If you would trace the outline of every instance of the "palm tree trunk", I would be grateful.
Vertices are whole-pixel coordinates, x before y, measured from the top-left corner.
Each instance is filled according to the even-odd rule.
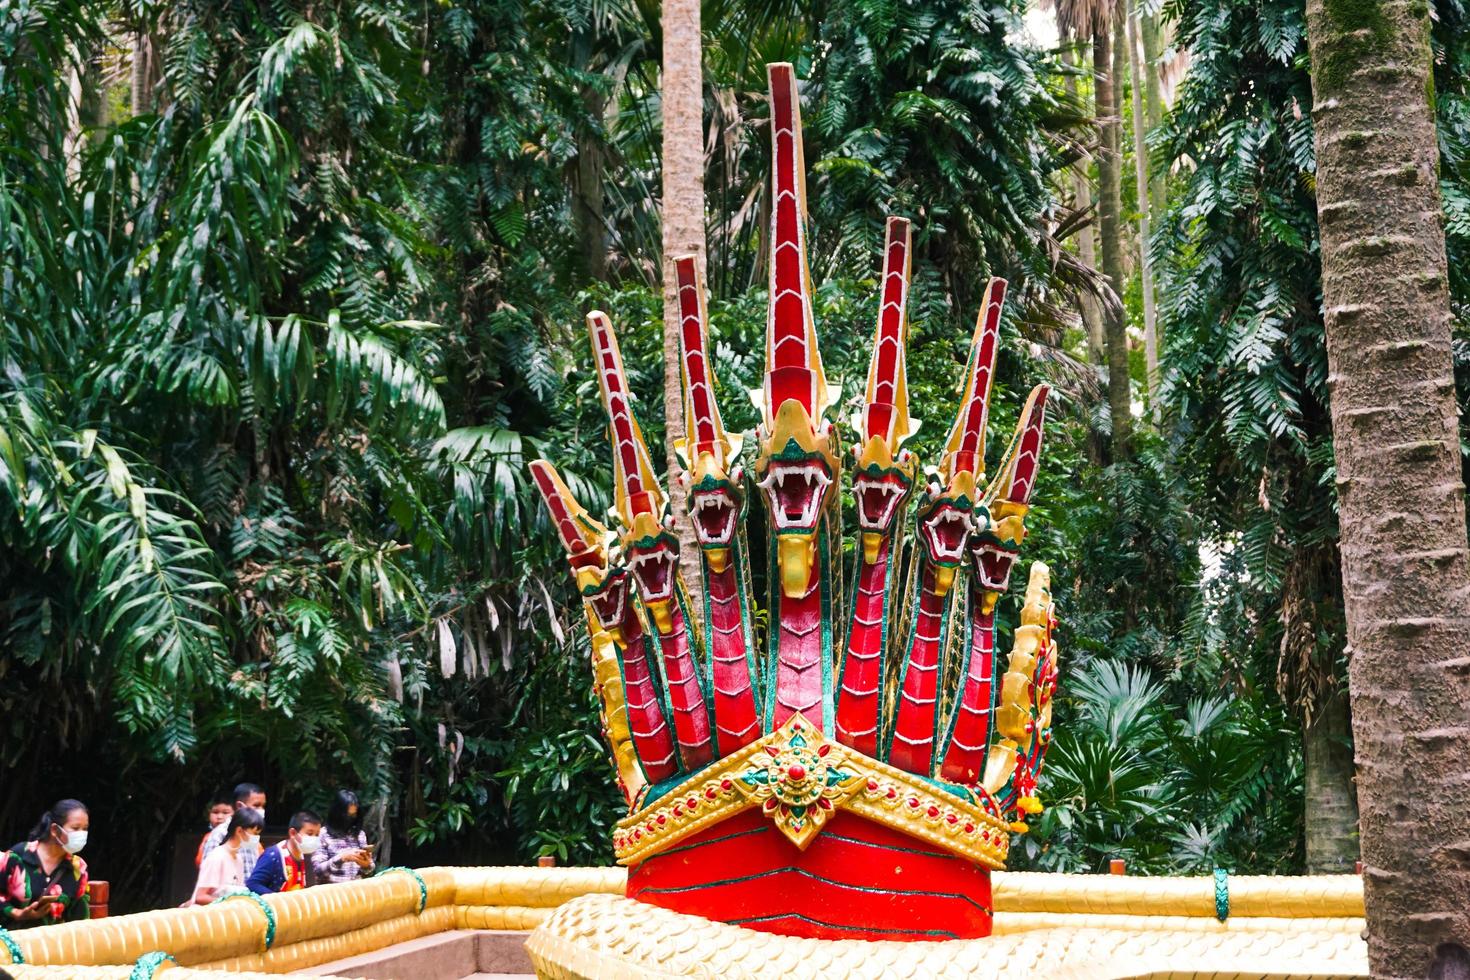
[[[1431,79],[1428,7],[1413,0],[1307,0],[1307,25],[1312,74],[1324,304],[1347,625],[1370,963],[1374,977],[1470,976],[1470,694],[1470,569],[1451,350],[1451,327]]]
[[[1347,696],[1339,690],[1332,690],[1303,730],[1305,801],[1305,844],[1307,871],[1314,874],[1351,874],[1359,854],[1357,831],[1357,807],[1353,787],[1354,766],[1350,732],[1349,704]]]
[[[1126,27],[1125,34],[1131,72],[1132,128],[1139,230],[1140,282],[1143,302],[1146,375],[1146,390],[1151,408],[1159,376],[1159,340],[1157,326],[1154,287],[1149,249],[1151,227],[1149,162],[1145,126],[1144,94],[1145,90],[1143,60],[1138,49],[1138,28],[1131,5],[1125,0],[1120,6]]]
[[[1126,323],[1121,301],[1124,285],[1121,204],[1120,118],[1114,73],[1113,18],[1108,16],[1096,29],[1093,39],[1096,109],[1102,136],[1098,157],[1099,189],[1098,203],[1101,273],[1118,299],[1104,308],[1103,315],[1108,371],[1108,397],[1111,415],[1113,456],[1115,460],[1127,457],[1132,425]]]
[[[675,523],[681,535],[681,565],[687,582],[699,582],[698,548],[686,518],[686,493],[679,479],[681,469],[675,448],[684,433],[677,294],[673,258],[694,253],[703,267],[705,252],[704,197],[704,161],[700,0],[662,0],[661,21],[663,40],[662,114],[663,194],[662,232],[664,287],[664,408],[668,490]]]
[[[1090,291],[1082,290],[1078,295],[1081,317],[1086,331],[1087,351],[1091,362],[1099,365],[1103,363],[1105,346],[1102,316],[1097,299]],[[1092,207],[1092,194],[1085,159],[1073,169],[1075,207],[1079,213],[1084,213]],[[1078,232],[1078,252],[1081,262],[1088,268],[1096,268],[1096,257],[1094,219],[1090,219]],[[1064,83],[1068,98],[1074,101],[1078,98],[1076,79],[1072,74],[1065,74]],[[1062,51],[1062,60],[1065,67],[1070,70],[1075,64],[1073,51],[1069,46]]]
[[[1153,131],[1162,123],[1163,101],[1159,62],[1161,54],[1160,46],[1159,23],[1156,16],[1141,12],[1139,27],[1141,36],[1145,82],[1144,86],[1145,114],[1148,130]],[[1149,196],[1151,212],[1156,218],[1163,214],[1165,203],[1165,191],[1164,172],[1152,173]]]
[[[151,51],[149,44],[149,37],[146,32],[139,30],[133,34],[130,69],[130,105],[133,115],[141,115],[149,111],[149,92]]]

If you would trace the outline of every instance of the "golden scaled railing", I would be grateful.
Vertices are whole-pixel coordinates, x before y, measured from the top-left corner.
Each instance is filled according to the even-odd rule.
[[[54,978],[150,977],[161,966],[173,980],[208,975],[195,971],[228,970],[235,976],[287,973],[453,929],[531,930],[547,920],[560,905],[585,895],[622,895],[626,878],[624,869],[488,868],[429,868],[416,871],[391,870],[369,880],[263,897],[235,896],[202,908],[161,910],[9,933],[10,943],[0,943],[0,966],[19,980],[32,976]],[[1228,915],[1222,919],[1216,880],[1211,878],[1160,878],[995,872],[993,876],[996,936],[1011,936],[1043,930],[1082,929],[1124,933],[1189,931],[1203,933],[1277,932],[1360,933],[1364,929],[1361,880],[1357,876],[1228,878]],[[174,959],[140,971],[139,961],[161,952]]]

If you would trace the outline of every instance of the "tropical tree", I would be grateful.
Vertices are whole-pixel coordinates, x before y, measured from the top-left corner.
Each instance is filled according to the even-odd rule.
[[[1165,299],[1162,312],[1172,331],[1166,346],[1169,369],[1160,395],[1180,433],[1178,463],[1184,473],[1198,474],[1187,490],[1192,509],[1210,549],[1230,555],[1242,572],[1237,584],[1247,610],[1240,622],[1261,624],[1243,650],[1293,707],[1302,724],[1308,800],[1305,846],[1308,869],[1324,872],[1350,872],[1358,855],[1343,653],[1343,635],[1335,502],[1321,490],[1331,482],[1331,438],[1312,176],[1315,165],[1312,144],[1310,80],[1299,58],[1305,46],[1303,8],[1292,0],[1275,3],[1182,3],[1172,9],[1181,39],[1194,51],[1192,65],[1163,133],[1165,158],[1179,166],[1176,195],[1153,243]]]
[[[812,264],[818,278],[867,273],[881,249],[886,214],[908,215],[916,222],[914,320],[963,329],[971,325],[987,273],[1009,278],[1028,333],[1058,346],[1074,290],[1098,291],[1097,278],[1059,240],[1075,229],[1055,187],[1089,135],[1085,115],[1061,90],[1059,67],[1037,51],[1010,42],[1024,5],[987,5],[965,0],[905,7],[857,0],[835,0],[826,11],[812,73],[816,98],[808,113],[815,224]]]
[[[1465,725],[1470,626],[1470,561],[1455,405],[1448,276],[1441,214],[1427,6],[1396,2],[1353,4],[1309,0],[1307,11],[1318,171],[1317,189],[1337,490],[1343,522],[1342,561],[1350,663],[1370,959],[1377,976],[1445,976],[1470,971],[1470,868],[1453,856],[1470,831],[1464,774],[1470,767],[1470,742]],[[1408,800],[1418,802],[1416,820],[1406,820]]]

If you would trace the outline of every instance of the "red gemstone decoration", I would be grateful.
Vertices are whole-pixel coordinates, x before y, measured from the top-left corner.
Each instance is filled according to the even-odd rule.
[[[895,799],[897,796],[896,788],[890,787],[887,791],[886,796],[890,799]]]
[[[916,798],[909,798],[908,804],[911,808],[918,809],[920,806],[920,801]]]
[[[683,808],[681,804],[676,804],[673,808],[673,814],[675,817],[679,817],[683,815]]]
[[[818,757],[825,757],[829,752],[831,747],[830,744],[822,744],[817,750]]]
[[[666,823],[666,818],[663,814],[659,814],[656,818],[656,823],[661,826]]]
[[[819,798],[817,802],[820,807],[825,810],[829,810],[832,809],[832,804],[827,798]]]
[[[788,769],[787,774],[792,781],[799,781],[805,779],[806,775],[806,769],[799,763],[794,763]]]
[[[927,808],[927,815],[931,818],[938,818],[940,811],[937,806],[932,805]]]
[[[948,823],[953,825],[958,823],[958,816],[952,813],[946,817]]]
[[[727,791],[733,788],[733,782],[729,779],[723,779],[720,784],[722,789]]]
[[[715,788],[712,786],[705,789],[705,797],[710,800],[715,799],[717,792]]]
[[[970,834],[974,834],[976,827],[971,823],[967,823],[964,828],[965,833]]]
[[[867,789],[870,791],[875,791],[879,788],[879,784],[875,781],[871,779],[867,781]]]

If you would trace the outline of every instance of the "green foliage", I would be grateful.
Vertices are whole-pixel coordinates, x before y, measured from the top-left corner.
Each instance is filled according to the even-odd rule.
[[[1064,722],[1047,756],[1049,807],[1036,822],[1035,835],[1022,838],[1020,852],[1038,868],[1102,871],[1110,859],[1123,858],[1135,873],[1208,873],[1213,867],[1278,868],[1292,864],[1301,812],[1299,738],[1279,708],[1264,707],[1259,698],[1189,697],[1187,686],[1172,692],[1140,666],[1103,659],[1072,674],[1063,700]],[[1272,754],[1285,754],[1294,764],[1269,764]]]
[[[887,214],[915,218],[919,314],[942,295],[950,305],[951,324],[970,324],[988,274],[1006,277],[1019,284],[1017,299],[1034,314],[1056,300],[1049,294],[1067,277],[1071,259],[1051,236],[1057,204],[1049,181],[1070,158],[1066,151],[1083,119],[1060,97],[1056,62],[1007,38],[1018,29],[1024,4],[985,4],[965,0],[917,5],[835,0],[823,19],[820,40],[826,54],[812,64],[817,97],[806,118],[818,142],[808,154],[815,177],[814,204],[818,234],[813,265],[819,276],[867,271],[881,250]]]
[[[609,503],[604,421],[583,356],[582,314],[600,306],[616,321],[649,443],[662,442],[657,5],[501,0],[135,4],[24,0],[0,31],[0,642],[7,787],[0,823],[16,829],[62,788],[95,804],[100,874],[138,897],[197,800],[242,777],[264,779],[276,801],[321,805],[338,784],[364,792],[374,832],[443,859],[607,861],[606,831],[619,810],[584,664],[581,608],[526,479],[526,462],[552,446],[563,473],[594,512]],[[1167,6],[1194,66],[1152,147],[1174,195],[1152,243],[1167,341],[1161,423],[1143,430],[1127,464],[1095,464],[1096,385],[1067,338],[1065,298],[1092,278],[1063,244],[1076,222],[1058,188],[1088,132],[1052,57],[1015,41],[1022,4],[712,1],[704,6],[712,332],[730,429],[750,429],[764,324],[765,61],[792,60],[804,77],[818,316],[829,370],[855,412],[875,309],[873,275],[885,215],[911,215],[918,233],[908,377],[922,458],[936,458],[986,273],[1013,280],[992,425],[1005,432],[1032,383],[1057,383],[1027,556],[1049,561],[1064,622],[1061,714],[1042,796],[1056,801],[1016,853],[1030,867],[1085,869],[1124,855],[1144,870],[1298,867],[1302,793],[1296,719],[1340,673],[1341,631],[1313,186],[1311,103],[1300,0],[1174,0]],[[1435,89],[1459,359],[1469,364],[1470,50],[1459,0],[1440,0],[1435,19]]]
[[[514,707],[523,689],[556,702],[546,683],[527,688],[523,662],[582,664],[565,649],[537,658],[540,637],[564,632],[568,588],[544,536],[533,530],[524,465],[565,387],[547,318],[568,319],[572,290],[545,273],[564,265],[560,250],[537,251],[562,237],[566,187],[537,150],[569,130],[575,82],[538,39],[553,15],[512,2],[429,7],[390,1],[370,4],[104,5],[35,2],[0,26],[0,268],[0,541],[0,633],[8,650],[3,697],[11,754],[31,775],[13,780],[0,816],[13,833],[55,791],[58,772],[101,812],[127,814],[137,795],[160,794],[158,817],[97,828],[114,853],[150,854],[205,795],[246,776],[268,783],[273,799],[321,805],[335,785],[355,785],[373,805],[374,836],[397,829],[423,844],[483,822],[482,851],[503,852],[493,828],[518,821],[519,796],[500,819],[484,808],[496,774],[564,731],[596,731],[585,697],[554,718]],[[113,15],[156,46],[163,78],[145,88],[155,112],[69,125],[66,74],[106,90]],[[583,757],[570,778],[591,809],[606,809],[615,790]],[[136,895],[163,862],[105,864],[98,870]],[[558,666],[549,677],[586,692],[588,679]],[[57,723],[33,728],[39,703],[49,704]],[[133,774],[114,788],[105,772]]]

